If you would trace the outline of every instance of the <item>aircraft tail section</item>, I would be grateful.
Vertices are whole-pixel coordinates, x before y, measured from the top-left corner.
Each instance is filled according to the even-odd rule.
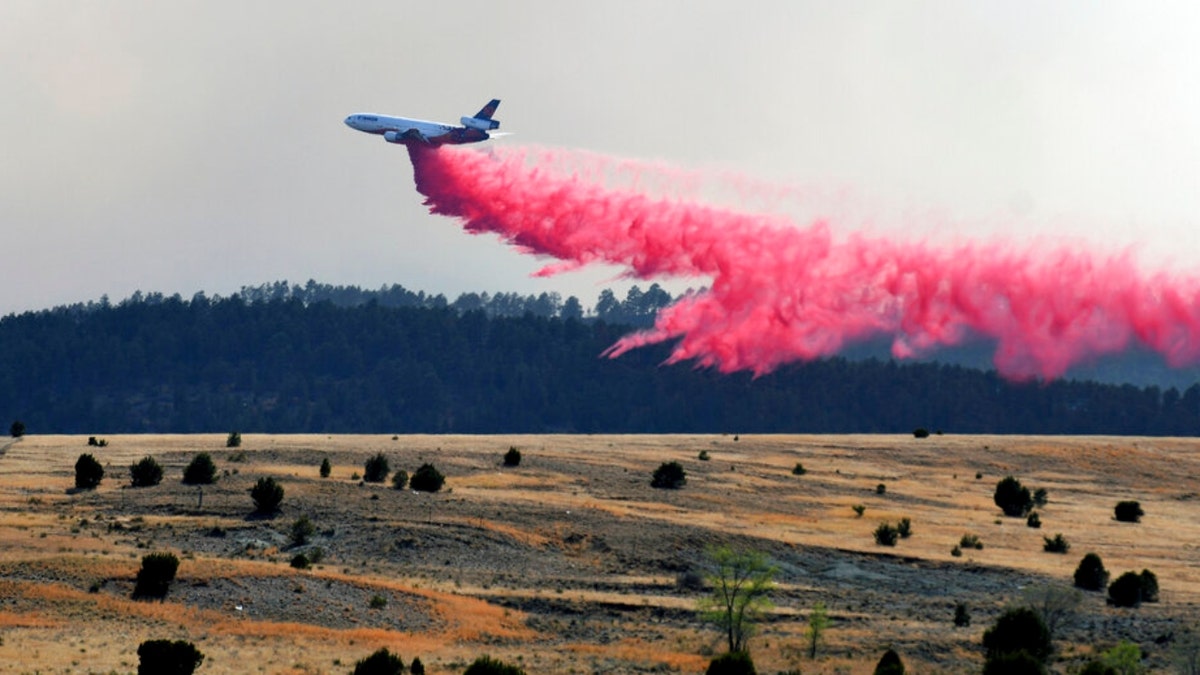
[[[473,117],[462,117],[460,121],[466,127],[482,131],[486,131],[499,128],[499,121],[492,119],[501,100],[493,99],[487,104]]]
[[[500,103],[500,99],[493,99],[480,110],[474,117],[477,119],[491,120],[497,109]]]

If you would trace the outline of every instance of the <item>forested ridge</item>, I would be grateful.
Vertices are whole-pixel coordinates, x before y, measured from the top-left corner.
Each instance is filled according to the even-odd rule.
[[[466,294],[452,302],[395,286],[372,291],[310,283],[305,287],[274,284],[244,289],[231,297],[136,295],[119,303],[97,302],[0,318],[0,414],[23,421],[30,433],[253,432],[505,433],[510,432],[908,432],[917,427],[963,433],[1112,434],[1190,435],[1200,428],[1200,384],[1180,390],[1068,381],[1011,384],[992,373],[951,365],[834,358],[790,366],[756,379],[745,373],[724,375],[687,364],[662,366],[670,345],[640,349],[613,360],[599,355],[634,324],[644,324],[670,297],[658,289],[631,291],[623,302],[603,293],[594,311],[585,311],[575,297]]]

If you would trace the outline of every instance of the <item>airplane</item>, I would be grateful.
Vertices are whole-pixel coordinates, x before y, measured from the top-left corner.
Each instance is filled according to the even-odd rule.
[[[382,136],[388,143],[407,144],[413,142],[420,142],[430,146],[479,142],[490,138],[488,131],[499,128],[499,121],[492,118],[499,104],[499,99],[493,99],[473,116],[460,118],[461,127],[436,122],[366,113],[352,114],[344,120],[345,124],[356,130]]]

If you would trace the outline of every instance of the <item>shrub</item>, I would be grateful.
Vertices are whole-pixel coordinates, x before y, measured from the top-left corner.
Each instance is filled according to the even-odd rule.
[[[1035,657],[1024,650],[1014,652],[1007,652],[994,657],[987,658],[981,675],[1046,675],[1047,672],[1043,663]]]
[[[329,460],[326,456],[323,460],[320,466],[319,473],[321,478],[328,478],[331,472],[331,465]]]
[[[875,491],[877,495],[884,495],[886,492],[886,486],[884,483],[880,483],[876,486]]]
[[[142,558],[142,565],[137,575],[133,594],[135,598],[146,597],[154,597],[161,598],[166,595],[171,581],[175,578],[179,563],[179,559],[172,553],[153,553]]]
[[[204,654],[197,650],[191,642],[160,639],[143,641],[139,646],[137,652],[139,658],[138,675],[190,675],[204,661]]]
[[[792,470],[792,474],[797,476],[804,475],[808,472],[803,465],[798,461]]]
[[[899,534],[896,528],[890,524],[885,522],[880,524],[874,531],[874,537],[877,544],[888,546],[895,546]]]
[[[698,461],[710,461],[711,458],[707,450],[701,450],[697,456]]]
[[[911,519],[906,517],[901,519],[896,526],[897,532],[901,538],[906,538],[910,537],[912,533],[911,526]]]
[[[1141,584],[1142,601],[1150,603],[1158,602],[1159,598],[1159,588],[1157,578],[1155,574],[1147,569],[1144,569],[1139,576]]]
[[[1036,507],[1044,507],[1048,502],[1048,493],[1046,489],[1042,488],[1039,488],[1033,492],[1033,502]]]
[[[482,656],[473,661],[464,672],[464,675],[526,675],[524,670],[488,656]]]
[[[201,452],[197,454],[185,469],[182,483],[190,485],[198,485],[211,484],[216,481],[217,469],[211,457],[208,453]]]
[[[389,652],[387,648],[381,648],[369,656],[356,662],[352,675],[399,675],[404,672],[405,666],[400,656]]]
[[[973,548],[979,550],[983,550],[983,544],[977,535],[971,534],[964,534],[960,540],[960,546],[965,549],[969,549]]]
[[[922,427],[918,427],[912,432],[914,437],[920,439],[926,438],[930,435],[928,430]]]
[[[422,492],[437,492],[444,486],[445,478],[432,464],[426,463],[420,466],[414,473],[409,482],[410,487],[414,490]]]
[[[425,668],[423,664],[418,657],[414,657],[414,658],[410,666],[410,671],[411,675],[425,675]]]
[[[233,431],[228,434],[226,444],[226,448],[235,448],[240,447],[242,440],[240,432],[236,431]]]
[[[983,645],[987,651],[987,659],[991,661],[1002,655],[1025,652],[1035,659],[1038,664],[1044,664],[1052,652],[1052,645],[1049,630],[1038,614],[1029,608],[1022,607],[1007,610],[997,619],[996,623],[983,633]]]
[[[650,485],[655,488],[672,489],[676,489],[680,488],[686,484],[686,473],[682,466],[676,461],[662,463],[655,471]]]
[[[157,485],[161,482],[163,475],[163,469],[152,456],[147,456],[130,466],[131,483],[135,487],[144,487]]]
[[[957,603],[955,607],[954,624],[957,627],[965,627],[970,625],[971,619],[969,611],[965,603]]]
[[[1115,519],[1121,522],[1128,522],[1135,523],[1140,522],[1140,517],[1145,514],[1138,501],[1120,501],[1115,507]]]
[[[727,652],[718,656],[711,661],[704,675],[756,675],[756,669],[748,652],[744,651]]]
[[[372,609],[381,609],[387,606],[388,602],[388,598],[377,594],[372,596],[369,602],[369,607]]]
[[[310,566],[310,559],[303,553],[298,553],[291,559],[290,563],[291,567],[298,569],[308,569]]]
[[[394,489],[399,490],[404,490],[410,480],[407,472],[403,470],[398,470],[393,475],[392,484]]]
[[[951,555],[954,557],[961,557],[962,553],[961,547],[959,545],[955,545],[951,550]]]
[[[266,477],[259,479],[250,492],[251,497],[255,504],[257,513],[268,515],[278,512],[284,496],[284,488],[271,477]]]
[[[306,544],[315,532],[315,526],[307,515],[303,515],[292,524],[290,535],[291,541],[297,546]]]
[[[889,648],[881,657],[874,670],[874,675],[904,675],[906,671],[901,658],[895,650]]]
[[[1037,512],[1031,512],[1027,518],[1026,523],[1028,527],[1033,528],[1041,528],[1041,522],[1040,517]]]
[[[1104,590],[1108,582],[1109,574],[1103,565],[1100,557],[1094,553],[1087,553],[1074,571],[1074,585],[1083,589],[1097,591]]]
[[[1143,600],[1142,589],[1142,577],[1136,573],[1131,571],[1123,574],[1110,584],[1108,588],[1108,603],[1118,607],[1138,607]]]
[[[866,506],[861,504],[857,504],[852,506],[852,510],[856,513],[856,517],[862,517],[865,511]]]
[[[1061,533],[1057,533],[1053,538],[1048,537],[1044,537],[1044,551],[1048,552],[1065,554],[1069,551],[1070,545]]]
[[[14,438],[19,438],[25,435],[26,430],[26,426],[21,420],[15,420],[10,426],[10,436]]]
[[[1033,499],[1028,489],[1022,486],[1020,482],[1012,476],[1008,476],[998,482],[994,495],[994,502],[1008,517],[1017,517],[1024,516],[1033,508]]]
[[[365,461],[364,466],[363,479],[365,482],[378,483],[383,483],[390,471],[389,463],[383,453],[379,452]]]
[[[521,453],[516,447],[510,447],[503,457],[503,465],[509,467],[518,467],[521,461]]]
[[[104,475],[104,470],[102,465],[97,461],[93,455],[85,453],[80,455],[75,465],[75,487],[79,489],[92,489],[98,486]]]

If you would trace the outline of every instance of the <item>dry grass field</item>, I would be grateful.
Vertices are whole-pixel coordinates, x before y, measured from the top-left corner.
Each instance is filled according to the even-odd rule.
[[[1069,581],[1083,554],[1097,552],[1112,575],[1149,568],[1159,577],[1162,601],[1135,609],[1107,608],[1101,593],[1086,594],[1078,619],[1058,640],[1056,671],[1071,672],[1092,652],[1127,638],[1143,646],[1151,669],[1167,669],[1172,636],[1200,619],[1200,443],[1194,440],[1084,437],[880,436],[244,436],[240,449],[226,449],[224,435],[107,437],[108,447],[88,448],[85,436],[32,436],[0,442],[0,672],[134,673],[139,642],[152,638],[187,639],[206,654],[203,673],[343,673],[380,646],[426,663],[428,673],[459,673],[478,655],[491,654],[536,673],[702,672],[722,641],[694,612],[700,593],[677,584],[678,574],[698,567],[708,546],[726,544],[765,551],[778,568],[775,607],[750,645],[760,672],[870,673],[883,650],[894,646],[914,673],[977,672],[982,663],[981,633],[1026,588]],[[444,491],[432,495],[359,482],[364,460],[383,451],[394,471],[432,462],[448,477]],[[1008,474],[1049,493],[1040,531],[1002,513],[991,501],[996,482]],[[142,555],[169,550],[182,559],[177,578],[163,602],[130,599]],[[282,512],[273,519],[253,517],[248,489],[261,476],[274,476],[286,489]],[[179,482],[185,465],[201,451],[212,454],[222,478],[202,493]],[[824,602],[833,621],[814,661],[805,652],[806,617],[816,602]],[[73,491],[73,463],[90,451],[106,466],[106,478],[95,491]],[[130,488],[128,466],[150,454],[167,470],[158,487]],[[679,490],[652,489],[652,470],[670,459],[685,465],[689,481]],[[910,517],[914,533],[894,547],[878,546],[871,535],[878,523]],[[1126,498],[1140,501],[1146,514],[1139,525],[1114,521],[1113,506]],[[289,544],[290,525],[306,514],[318,531],[305,547]],[[1066,555],[1042,552],[1043,537],[1059,532],[1072,544]],[[291,557],[319,548],[325,557],[307,571],[290,567]],[[950,550],[968,532],[985,544],[954,558]],[[968,628],[953,626],[955,603],[966,603],[974,620]],[[524,454],[519,468],[501,467],[501,456],[512,445]],[[327,456],[334,469],[322,480],[317,468]],[[809,472],[792,475],[797,461]]]

